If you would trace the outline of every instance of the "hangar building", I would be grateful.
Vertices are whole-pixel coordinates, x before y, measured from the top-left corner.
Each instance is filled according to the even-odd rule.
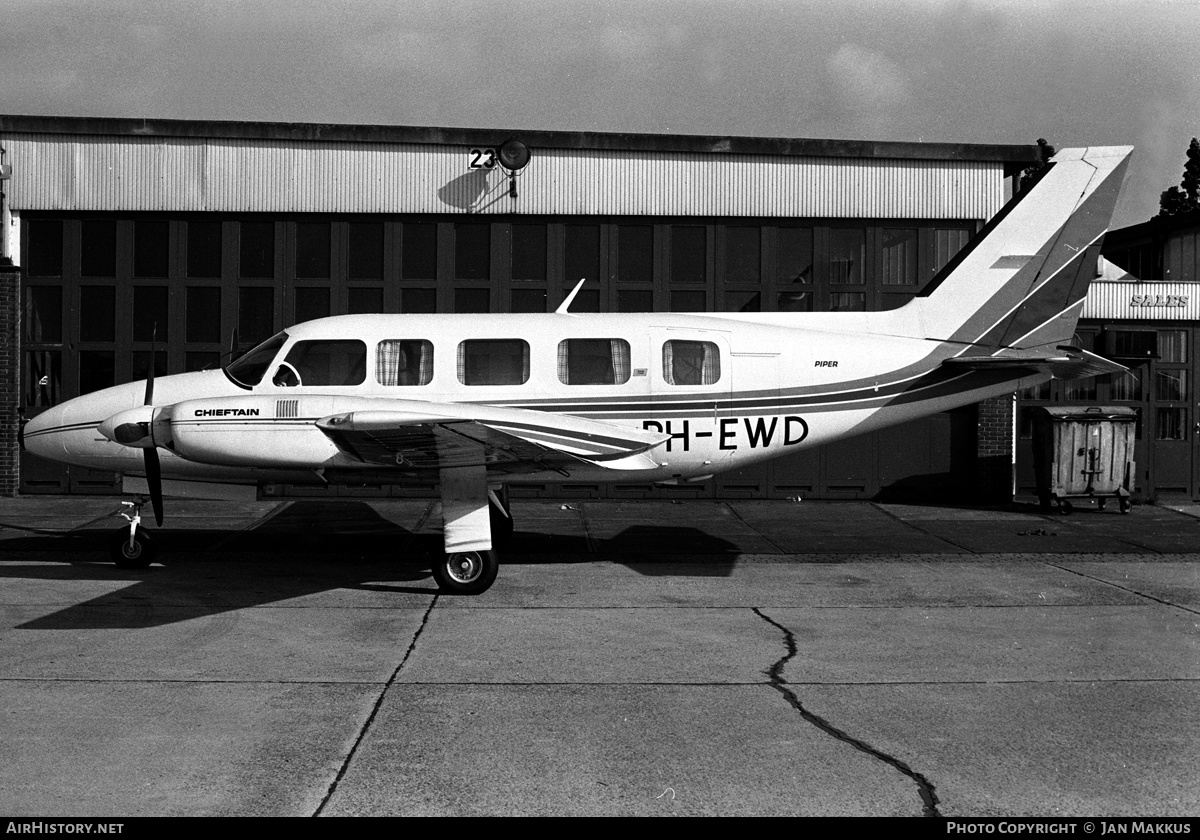
[[[0,116],[2,238],[0,248],[0,317],[4,405],[0,420],[4,493],[117,493],[114,475],[47,463],[17,451],[18,420],[82,393],[144,377],[151,363],[159,375],[219,365],[235,332],[239,352],[295,322],[333,314],[368,312],[551,312],[581,277],[587,279],[573,311],[822,311],[896,308],[912,297],[1008,199],[1016,174],[1038,160],[1038,147],[405,127]],[[726,498],[918,498],[938,495],[1007,497],[1012,487],[1014,402],[1004,397],[684,488],[555,484],[529,490],[547,495],[652,497],[672,494]],[[511,172],[497,156],[523,147],[529,151],[528,165]],[[420,491],[364,487],[337,490],[345,495]],[[267,493],[300,492],[280,485]]]

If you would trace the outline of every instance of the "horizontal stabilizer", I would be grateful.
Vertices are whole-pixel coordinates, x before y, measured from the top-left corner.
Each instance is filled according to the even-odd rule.
[[[1057,352],[1051,353],[1015,350],[988,356],[963,356],[947,359],[942,363],[950,368],[978,370],[1023,369],[1047,373],[1058,379],[1067,380],[1127,371],[1126,367],[1085,350],[1065,346],[1057,348]]]

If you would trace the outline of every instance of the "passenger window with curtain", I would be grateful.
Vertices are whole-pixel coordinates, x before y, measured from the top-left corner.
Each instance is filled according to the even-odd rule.
[[[432,379],[434,350],[431,342],[424,340],[385,340],[378,343],[376,355],[376,380],[383,386],[421,386],[429,384]]]
[[[569,385],[619,385],[628,381],[630,377],[630,344],[623,339],[569,339],[561,342],[558,347],[558,376],[561,383]]]
[[[365,381],[366,359],[366,344],[360,340],[312,340],[297,342],[290,350],[282,363],[278,367],[272,380],[275,385],[283,387],[303,386],[352,386],[361,384]]]
[[[522,385],[528,380],[530,373],[530,356],[528,343],[520,339],[482,339],[465,341],[459,344],[457,364],[459,381],[467,386],[486,385]]]
[[[719,349],[713,342],[670,340],[663,344],[663,375],[666,382],[672,385],[709,385],[718,382],[721,376]]]

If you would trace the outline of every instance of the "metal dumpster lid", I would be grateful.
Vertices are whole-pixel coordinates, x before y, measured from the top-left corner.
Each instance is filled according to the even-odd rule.
[[[1057,420],[1136,420],[1136,410],[1132,408],[1123,406],[1037,406],[1032,408],[1036,411],[1042,412]]]

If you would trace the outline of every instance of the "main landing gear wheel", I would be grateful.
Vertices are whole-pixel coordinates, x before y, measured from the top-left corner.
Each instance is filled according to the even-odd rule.
[[[493,550],[449,553],[433,564],[433,575],[441,590],[449,594],[468,595],[480,594],[488,589],[496,578],[498,571],[498,558]]]
[[[143,529],[135,531],[132,545],[130,538],[130,528],[122,527],[112,534],[109,544],[110,554],[116,566],[123,569],[139,569],[149,567],[156,556],[156,548],[148,535]]]

